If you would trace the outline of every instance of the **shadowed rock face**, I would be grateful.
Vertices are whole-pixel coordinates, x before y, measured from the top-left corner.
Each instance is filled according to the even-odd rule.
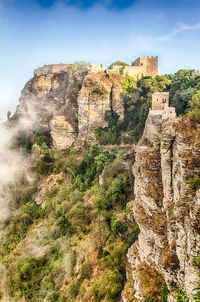
[[[123,301],[143,301],[145,296],[152,295],[160,296],[163,281],[165,281],[171,293],[168,300],[171,302],[176,300],[175,295],[175,289],[179,286],[186,290],[191,302],[193,301],[194,289],[197,285],[199,268],[196,261],[200,248],[200,192],[194,193],[189,186],[189,179],[200,173],[200,127],[193,125],[191,121],[185,118],[166,122],[163,126],[161,136],[161,143],[155,147],[138,146],[136,154],[136,160],[133,168],[133,172],[135,177],[135,200],[133,204],[133,213],[140,229],[140,233],[138,241],[129,249],[128,256],[128,280],[123,293]],[[154,276],[154,281],[147,281],[152,279],[152,273]]]
[[[99,126],[107,126],[104,120],[105,110],[111,110],[117,112],[122,120],[124,113],[124,107],[123,100],[121,96],[121,83],[124,79],[123,75],[113,73],[111,78],[109,79],[105,72],[101,72],[95,73],[87,71],[69,72],[66,70],[58,70],[53,73],[48,71],[45,73],[40,73],[27,83],[22,91],[20,99],[20,104],[17,109],[17,113],[19,113],[32,122],[33,127],[44,127],[50,129],[54,146],[59,149],[64,149],[75,143],[79,145],[85,140],[91,143],[94,139],[94,129]]]

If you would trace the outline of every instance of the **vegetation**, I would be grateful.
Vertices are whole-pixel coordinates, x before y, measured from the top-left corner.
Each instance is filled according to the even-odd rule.
[[[46,139],[47,135],[40,135],[29,138],[30,144],[30,151],[34,156],[34,169],[37,173],[39,179],[48,179],[48,190],[39,195],[43,206],[37,205],[34,200],[38,194],[35,184],[22,190],[18,189],[13,191],[13,197],[18,209],[16,215],[5,221],[4,227],[6,231],[5,237],[1,238],[2,242],[0,252],[8,271],[8,283],[11,296],[23,296],[29,301],[67,301],[71,302],[75,300],[81,301],[86,283],[90,282],[89,296],[94,301],[119,301],[125,280],[125,259],[127,250],[137,238],[139,231],[135,222],[127,219],[126,205],[132,196],[132,188],[133,182],[132,175],[123,160],[132,162],[133,158],[120,148],[101,149],[96,143],[90,147],[86,143],[82,150],[62,152],[51,150],[50,143]],[[17,250],[23,249],[30,240],[35,240],[34,246],[38,240],[32,238],[41,227],[45,236],[42,240],[46,246],[42,255],[35,256],[31,251],[23,256],[19,256]],[[83,243],[89,247],[85,257],[80,259],[81,247],[78,246]],[[95,253],[95,270],[99,271],[96,277],[93,273],[94,262],[92,263],[89,256],[90,252]],[[47,233],[45,233],[45,224],[49,225]]]
[[[86,71],[91,67],[91,63],[90,62],[80,61],[75,61],[73,65],[72,63],[68,68],[68,72],[71,74],[73,74],[78,71]]]
[[[169,292],[166,282],[164,282],[162,290],[162,296],[160,302],[167,302],[168,300],[168,296],[170,292]]]
[[[5,255],[11,252],[19,243],[26,235],[29,229],[33,223],[38,222],[38,220],[45,217],[45,211],[39,206],[33,203],[27,203],[26,205],[21,208],[21,213],[11,218],[8,218],[4,223],[4,227],[6,230],[6,236],[2,245],[1,244],[0,253],[1,255]]]
[[[192,190],[196,192],[196,191],[200,189],[200,177],[197,175],[195,175],[194,178],[189,179],[189,185]]]
[[[125,115],[123,120],[121,121],[115,112],[108,111],[105,115],[105,119],[108,123],[108,127],[103,128],[99,126],[95,131],[95,135],[98,142],[103,145],[126,143],[133,143],[139,140],[143,132],[147,116],[151,105],[152,93],[164,91],[169,91],[170,97],[170,104],[176,108],[177,115],[186,114],[194,117],[195,119],[200,120],[200,77],[198,73],[193,70],[180,70],[173,75],[157,76],[153,78],[148,76],[144,77],[136,82],[134,78],[126,74],[126,78],[122,85],[123,90],[122,94],[125,102]],[[126,133],[126,135],[122,134]]]
[[[128,66],[128,64],[124,62],[119,61],[115,61],[117,62],[114,62],[110,65],[109,65],[108,69],[111,69],[114,65],[121,66]]]
[[[196,302],[200,302],[200,271],[198,275],[199,277],[199,282],[196,288],[195,289],[194,299]],[[199,264],[200,262],[200,257],[197,257],[197,264]]]
[[[188,296],[187,295],[186,291],[185,291],[181,288],[180,287],[177,291],[176,300],[178,302],[188,302],[189,300]]]
[[[39,190],[35,184],[13,189],[11,196],[12,202],[15,206],[15,215],[6,220],[2,228],[0,254],[2,264],[6,266],[8,273],[8,284],[10,296],[23,297],[29,302],[56,301],[61,302],[84,301],[120,301],[120,296],[126,280],[125,272],[126,256],[127,250],[138,237],[139,230],[134,220],[129,219],[127,204],[133,197],[133,189],[134,179],[129,168],[134,162],[134,152],[128,152],[127,146],[123,147],[119,143],[129,144],[138,141],[142,134],[151,102],[152,93],[156,91],[170,91],[171,104],[175,106],[178,114],[188,114],[199,120],[199,91],[200,86],[199,75],[191,70],[182,70],[173,75],[158,76],[154,78],[145,77],[136,82],[134,78],[127,75],[122,85],[125,104],[125,115],[123,120],[119,120],[119,116],[114,111],[106,111],[105,116],[108,126],[104,128],[98,127],[95,132],[98,143],[91,146],[85,143],[82,149],[75,150],[57,151],[51,148],[51,140],[49,132],[44,129],[39,129],[30,135],[23,133],[16,139],[15,146],[20,147],[25,154],[31,154],[33,169],[37,176]],[[189,187],[196,192],[200,187],[200,177],[196,174],[189,182]],[[176,300],[180,302],[188,301],[187,293],[181,288],[177,291]],[[169,291],[165,282],[162,289],[161,302],[167,302]],[[80,61],[73,66],[74,70],[86,70],[88,65]],[[194,291],[194,300],[200,302],[200,288],[199,283]],[[104,92],[100,87],[96,87],[92,93],[103,96]],[[148,296],[143,301],[150,302],[157,301],[155,297]],[[127,64],[122,62],[117,62],[118,66]],[[31,245],[32,240],[35,245],[33,251]]]

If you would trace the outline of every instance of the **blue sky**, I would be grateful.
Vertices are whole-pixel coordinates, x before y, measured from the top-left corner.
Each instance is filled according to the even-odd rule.
[[[33,69],[45,64],[58,63],[72,63],[77,60],[83,60],[93,62],[101,62],[107,66],[115,60],[122,60],[129,63],[139,56],[148,55],[158,55],[161,74],[175,72],[181,68],[189,68],[200,69],[200,5],[199,0],[177,0],[171,1],[153,0],[38,0],[0,0],[0,58],[1,62],[0,83],[0,115],[10,109],[13,111],[18,102],[20,92],[26,81],[33,77]]]

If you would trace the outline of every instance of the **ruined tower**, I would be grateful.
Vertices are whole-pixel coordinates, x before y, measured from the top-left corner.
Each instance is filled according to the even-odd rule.
[[[165,105],[169,106],[169,92],[156,92],[152,94],[152,110],[164,110],[165,106]]]
[[[132,68],[133,67],[137,67],[136,66],[141,68],[144,77],[145,76],[155,76],[159,75],[158,58],[158,56],[153,56],[151,57],[147,56],[143,56],[145,57],[140,57],[131,63]]]

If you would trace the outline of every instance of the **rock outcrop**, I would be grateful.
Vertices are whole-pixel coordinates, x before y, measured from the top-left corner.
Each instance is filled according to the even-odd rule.
[[[18,106],[17,113],[37,127],[45,127],[50,129],[54,146],[59,149],[65,149],[73,144],[80,145],[85,139],[89,142],[94,141],[94,129],[99,126],[107,126],[104,120],[105,110],[112,110],[117,112],[122,120],[124,113],[124,107],[123,100],[121,96],[121,83],[124,79],[123,75],[113,72],[110,77],[105,71],[95,72],[91,70],[73,70],[72,65],[60,64],[58,65],[48,65],[35,70],[35,76],[27,83],[22,91],[20,99],[20,105]]]
[[[175,295],[175,291],[179,286],[186,291],[190,301],[194,301],[194,290],[197,285],[199,268],[196,259],[199,254],[200,246],[200,191],[194,192],[189,185],[189,179],[194,177],[195,174],[200,174],[200,127],[187,118],[183,118],[167,122],[162,126],[161,142],[154,147],[142,146],[137,146],[136,159],[133,169],[135,179],[135,200],[133,204],[133,214],[140,228],[140,233],[138,241],[128,250],[128,257],[127,276],[128,280],[122,295],[124,302],[139,301],[143,301],[144,297],[151,296],[160,297],[163,283],[165,281],[170,292],[168,299],[169,302],[176,301]]]

